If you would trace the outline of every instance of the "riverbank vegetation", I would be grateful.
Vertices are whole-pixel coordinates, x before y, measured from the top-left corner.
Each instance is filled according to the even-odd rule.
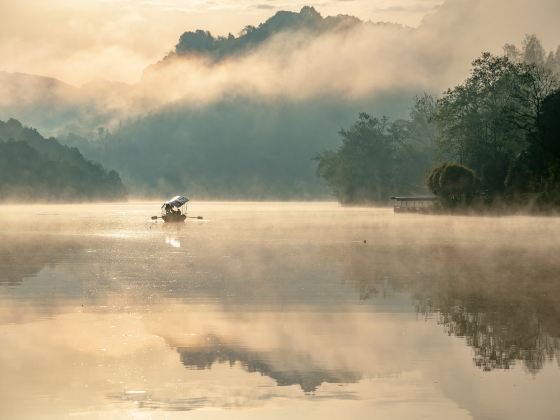
[[[391,195],[426,193],[419,185],[418,179],[426,179],[427,189],[440,198],[439,203],[444,208],[523,206],[538,210],[560,206],[560,49],[547,55],[536,35],[528,35],[521,48],[507,44],[501,57],[486,52],[473,61],[470,76],[461,84],[448,90],[438,99],[434,100],[427,96],[417,101],[409,120],[392,122],[363,114],[350,129],[341,131],[342,143],[336,151],[325,151],[318,156],[317,172],[327,183],[336,197],[343,203],[386,202]]]
[[[424,174],[434,160],[436,151],[435,142],[437,129],[430,119],[434,111],[435,101],[428,95],[416,99],[408,120],[398,120],[390,122],[387,118],[377,118],[365,113],[360,114],[359,118],[349,129],[341,130],[342,144],[336,151],[330,150],[324,151],[316,157],[318,163],[317,170],[318,175],[323,178],[339,201],[345,204],[376,202],[384,202],[393,194],[406,194],[425,189],[423,182]]]

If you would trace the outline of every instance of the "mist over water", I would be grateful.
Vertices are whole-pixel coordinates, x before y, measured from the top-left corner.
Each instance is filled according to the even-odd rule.
[[[0,335],[3,348],[0,357],[0,418],[130,417],[179,418],[188,411],[191,418],[371,418],[373,414],[388,418],[436,418],[555,419],[560,415],[556,397],[560,376],[559,262],[555,255],[560,235],[560,221],[555,218],[527,217],[479,217],[396,215],[386,208],[344,208],[332,203],[194,203],[189,214],[205,216],[174,227],[148,220],[159,211],[160,202],[123,204],[20,206],[0,206]]]
[[[68,1],[2,0],[0,7],[0,247],[0,419],[88,419],[413,419],[556,420],[560,418],[560,258],[560,146],[560,2],[556,0],[331,0],[309,6],[294,0],[257,4],[248,0]],[[184,196],[163,203],[149,199],[188,193],[190,199],[186,223],[162,223],[184,218]],[[387,205],[391,197],[402,211],[428,212],[395,214]]]

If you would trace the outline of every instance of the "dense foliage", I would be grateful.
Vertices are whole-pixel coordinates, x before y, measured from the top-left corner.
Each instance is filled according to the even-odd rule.
[[[436,120],[440,129],[439,145],[443,151],[475,170],[480,175],[483,187],[491,194],[502,193],[505,187],[505,181],[510,163],[523,148],[525,141],[525,134],[520,126],[518,116],[526,111],[519,98],[523,95],[523,81],[528,75],[524,66],[511,63],[506,57],[495,57],[485,52],[482,57],[473,62],[474,69],[471,76],[465,83],[447,91],[438,102]]]
[[[12,199],[31,198],[38,200],[66,200],[99,199],[108,200],[123,198],[125,194],[125,189],[118,174],[114,171],[107,171],[99,164],[86,160],[77,149],[61,145],[54,139],[45,139],[35,130],[25,127],[17,120],[11,119],[6,122],[0,121],[0,200]]]
[[[441,203],[446,207],[455,207],[470,204],[473,200],[478,191],[478,180],[474,172],[470,169],[462,165],[450,162],[446,162],[434,168],[428,177],[428,186],[431,192],[440,198]]]
[[[528,203],[538,207],[555,206],[560,206],[560,91],[546,97],[543,101],[534,132],[529,134],[527,147],[517,158],[513,163],[509,172],[506,184],[508,188],[508,192],[514,200],[520,203]]]
[[[474,61],[471,76],[462,84],[446,92],[437,102],[437,110],[434,116],[439,128],[438,146],[443,153],[474,170],[480,179],[481,191],[488,203],[509,201],[513,200],[518,203],[543,205],[560,204],[558,181],[560,174],[556,150],[560,143],[560,132],[555,122],[558,115],[558,91],[559,87],[560,55],[557,62],[553,53],[546,55],[538,39],[533,35],[526,37],[522,51],[511,45],[506,46],[507,56],[496,57],[486,53]]]
[[[342,144],[336,151],[328,150],[317,156],[318,165],[317,172],[327,183],[339,201],[343,203],[351,203],[386,202],[392,194],[408,194],[424,190],[423,182],[427,169],[433,164],[434,150],[435,127],[428,121],[433,110],[433,100],[428,96],[417,99],[409,120],[398,120],[391,123],[385,118],[379,119],[364,113],[360,114],[359,119],[348,130],[341,130]]]
[[[363,114],[350,129],[341,131],[342,145],[335,151],[326,151],[318,156],[318,174],[325,179],[335,196],[343,203],[370,202],[385,202],[392,194],[419,194],[418,180],[426,178],[427,170],[434,162],[435,155],[449,161],[436,167],[428,177],[428,188],[439,197],[441,204],[447,207],[468,206],[478,197],[477,203],[490,205],[512,202],[542,206],[560,206],[560,50],[547,55],[536,37],[529,34],[520,49],[510,44],[505,47],[506,55],[497,57],[485,52],[474,61],[470,76],[461,84],[447,91],[434,103],[428,96],[418,101],[409,121],[396,121],[392,123]]]

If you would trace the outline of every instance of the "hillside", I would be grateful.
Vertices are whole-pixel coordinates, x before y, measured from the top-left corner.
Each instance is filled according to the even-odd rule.
[[[182,34],[175,49],[175,55],[183,56],[195,53],[209,55],[219,59],[245,52],[254,48],[280,33],[292,33],[304,31],[311,35],[316,36],[329,32],[347,31],[365,23],[358,18],[344,15],[323,17],[312,7],[307,6],[302,8],[300,12],[280,11],[264,22],[257,26],[246,26],[237,38],[230,33],[227,37],[214,37],[209,31],[199,30],[186,32]],[[172,58],[174,54],[170,54],[167,58]],[[401,25],[393,25],[399,27]]]
[[[173,194],[180,189],[201,197],[261,199],[315,199],[329,196],[328,190],[315,174],[316,162],[312,160],[324,150],[336,148],[339,130],[351,126],[361,112],[395,121],[406,117],[416,97],[428,93],[436,97],[465,78],[471,61],[483,50],[502,55],[505,42],[518,43],[526,33],[534,31],[531,19],[520,19],[513,7],[497,7],[491,14],[480,7],[472,7],[472,0],[450,0],[425,18],[417,28],[367,21],[345,15],[325,16],[309,6],[297,11],[278,11],[254,26],[247,26],[236,35],[218,36],[197,22],[180,30],[175,39],[162,46],[159,62],[148,61],[140,79],[131,78],[128,84],[103,81],[106,76],[100,72],[98,80],[77,87],[45,77],[0,72],[0,119],[14,117],[58,138],[61,143],[79,148],[85,157],[117,170],[131,191],[138,194]],[[538,25],[543,34],[543,45],[556,46],[557,23]],[[503,6],[507,0],[495,0]],[[533,19],[534,13],[523,13]],[[461,24],[467,18],[469,25]]]
[[[0,121],[0,200],[27,199],[55,201],[60,200],[70,201],[83,200],[110,200],[121,199],[125,197],[125,190],[117,171],[107,171],[99,164],[88,160],[83,157],[77,148],[62,145],[53,138],[45,139],[36,130],[23,126],[18,120],[11,119],[6,122]]]

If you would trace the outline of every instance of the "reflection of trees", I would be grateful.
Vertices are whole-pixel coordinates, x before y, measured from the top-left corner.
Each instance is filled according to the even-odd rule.
[[[180,355],[181,361],[186,367],[198,369],[210,369],[214,363],[228,363],[232,366],[237,363],[249,372],[258,372],[275,380],[278,386],[299,385],[304,392],[309,393],[314,392],[323,383],[355,383],[360,379],[358,375],[349,371],[337,370],[330,371],[315,367],[308,356],[298,354],[288,355],[296,360],[286,360],[287,355],[280,352],[263,353],[249,350],[241,347],[220,344],[217,339],[213,338],[209,346],[189,348],[180,346],[177,350]]]
[[[0,286],[4,284],[12,286],[20,284],[27,277],[31,277],[36,275],[45,267],[50,264],[56,264],[60,261],[66,259],[80,247],[75,241],[65,240],[43,236],[38,237],[34,236],[30,237],[10,235],[0,235]]]
[[[437,313],[439,321],[449,334],[465,338],[466,343],[474,350],[473,362],[483,370],[506,369],[517,361],[521,361],[528,370],[534,373],[541,369],[546,361],[555,359],[560,363],[560,308],[557,303],[560,299],[560,284],[558,277],[560,262],[546,249],[525,250],[507,246],[489,249],[453,246],[431,246],[421,247],[405,246],[400,249],[376,252],[364,248],[356,249],[349,261],[346,278],[360,293],[360,297],[364,299],[388,290],[408,292],[413,296],[419,312],[425,315]]]
[[[484,370],[501,369],[507,369],[517,360],[522,361],[528,370],[535,373],[542,368],[546,360],[551,360],[559,357],[560,343],[560,338],[552,336],[541,326],[542,314],[530,307],[524,307],[512,310],[510,303],[500,308],[494,306],[490,312],[482,312],[485,308],[478,308],[478,313],[474,307],[467,306],[440,306],[440,321],[445,327],[449,334],[464,337],[468,345],[474,349],[475,355],[473,360],[475,364]]]

